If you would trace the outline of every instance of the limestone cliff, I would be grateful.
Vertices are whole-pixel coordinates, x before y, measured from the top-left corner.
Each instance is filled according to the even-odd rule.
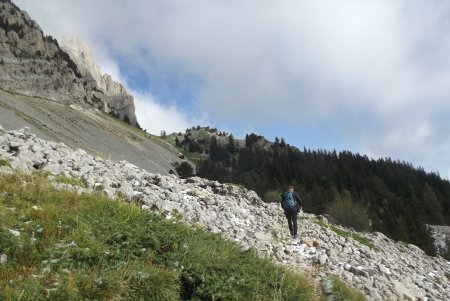
[[[0,66],[0,86],[5,89],[31,96],[37,96],[57,101],[81,100],[86,96],[81,76],[76,66],[66,53],[62,51],[55,39],[50,36],[44,36],[42,31],[38,24],[30,18],[26,12],[22,11],[8,0],[0,0]]]
[[[132,124],[137,124],[135,113],[135,109],[133,96],[129,94],[125,87],[121,83],[115,82],[109,74],[102,74],[99,67],[94,61],[93,55],[89,46],[85,43],[77,39],[65,36],[60,39],[62,49],[69,54],[70,58],[75,62],[85,82],[88,91],[88,101],[93,105],[104,111],[113,115],[123,120],[127,120]]]
[[[138,126],[134,110],[135,110],[133,97],[127,93],[123,86],[114,82],[107,76],[100,76],[104,84],[94,84],[91,77],[79,71],[91,70],[82,66],[79,68],[69,55],[59,45],[56,39],[50,36],[45,36],[39,25],[9,0],[0,0],[0,88],[34,97],[39,97],[59,102],[74,102],[82,104],[87,103],[134,125]]]

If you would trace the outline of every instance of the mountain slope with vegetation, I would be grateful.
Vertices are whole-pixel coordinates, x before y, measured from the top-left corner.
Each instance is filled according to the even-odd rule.
[[[240,184],[255,191],[266,201],[278,201],[280,192],[288,185],[294,185],[303,198],[305,210],[318,214],[328,213],[340,223],[358,230],[370,230],[382,232],[394,239],[417,245],[431,255],[437,254],[427,225],[450,225],[450,183],[434,173],[428,173],[405,162],[396,161],[389,158],[374,160],[366,156],[345,151],[341,152],[320,150],[300,150],[288,144],[281,138],[272,143],[261,136],[254,134],[248,134],[244,140],[235,140],[232,135],[209,128],[194,127],[185,132],[171,135],[174,145],[188,157],[196,159],[196,175],[210,179]]]
[[[113,300],[324,300],[322,293],[306,278],[264,259],[259,259],[253,251],[244,251],[241,247],[214,234],[180,224],[140,209],[136,205],[108,199],[99,195],[79,194],[66,190],[56,189],[51,183],[55,178],[41,172],[27,175],[18,173],[0,175],[0,216],[2,220],[0,231],[0,299],[49,300],[71,300],[80,299]],[[363,300],[363,296],[350,290],[334,278],[334,294],[346,300]],[[82,182],[75,183],[71,178],[59,177],[58,182],[83,186]]]
[[[142,210],[158,213],[175,223],[179,221],[194,228],[211,232],[237,244],[244,250],[254,250],[259,257],[269,259],[276,264],[307,275],[328,294],[336,277],[359,290],[371,300],[426,300],[446,300],[450,298],[449,284],[450,264],[441,257],[430,257],[415,245],[394,242],[381,233],[365,233],[328,223],[326,218],[312,214],[302,214],[300,224],[300,239],[292,239],[287,228],[285,218],[279,204],[263,202],[255,192],[238,185],[221,183],[197,177],[182,179],[173,175],[152,174],[125,161],[115,162],[86,154],[84,150],[73,150],[63,144],[39,139],[26,128],[16,131],[2,132],[0,127],[0,172],[11,174],[18,170],[28,173],[38,173],[52,181],[58,190],[68,189],[79,194],[94,194],[99,200],[104,195],[138,204]],[[4,229],[12,236],[21,237],[22,221],[26,226],[30,220],[26,219]],[[1,264],[8,263],[8,258],[16,253],[14,248],[11,255],[7,246],[0,250]],[[40,194],[50,191],[47,187],[37,188],[29,201],[40,198]],[[15,198],[20,195],[14,191],[10,196],[6,187],[0,197]],[[117,225],[115,232],[128,234],[128,228]],[[22,240],[9,240],[16,249],[23,245]],[[28,186],[26,179],[14,187]],[[17,207],[8,206],[5,210],[16,211]],[[46,195],[46,200],[52,203],[52,195]],[[51,263],[57,263],[59,258],[51,258]],[[225,274],[222,281],[228,281],[229,277]],[[93,216],[95,220],[102,222],[102,218]],[[124,239],[124,245],[129,244],[129,239]],[[113,213],[107,216],[117,218]],[[101,233],[95,236],[101,240]],[[39,211],[39,207],[30,208]],[[116,243],[123,243],[120,238]],[[91,249],[84,249],[88,254]],[[217,256],[223,257],[218,251]]]
[[[182,180],[174,176],[161,176],[174,168],[184,178],[195,172],[187,161],[180,162],[179,156],[197,164],[196,174],[223,182],[239,183],[255,190],[268,201],[277,200],[280,190],[290,183],[300,188],[308,211],[329,214],[342,224],[358,229],[384,231],[392,237],[416,244],[434,254],[425,223],[449,224],[448,182],[403,163],[390,160],[373,160],[346,152],[300,151],[277,139],[272,143],[255,134],[248,135],[245,140],[235,140],[232,135],[209,128],[193,128],[183,134],[165,135],[163,140],[142,131],[135,119],[133,99],[119,83],[112,91],[101,88],[111,82],[111,77],[95,77],[96,69],[88,68],[89,61],[77,60],[77,53],[67,54],[53,37],[44,35],[38,24],[9,0],[0,0],[0,87],[0,121],[8,130],[28,126],[40,137],[57,142],[41,141],[26,128],[18,132],[0,129],[0,170],[8,174],[0,176],[0,299],[57,300],[80,299],[225,300],[320,300],[326,296],[308,280],[282,267],[291,265],[297,272],[315,268],[314,280],[325,280],[326,293],[345,300],[362,300],[361,294],[349,292],[336,278],[330,282],[328,276],[339,277],[374,299],[411,296],[448,299],[448,269],[441,257],[431,258],[412,245],[399,246],[379,233],[363,235],[327,223],[323,217],[304,215],[302,241],[289,241],[285,232],[284,217],[276,204],[264,204],[253,192],[240,187],[197,178]],[[107,199],[104,195],[136,202],[141,207]],[[31,175],[12,173],[12,169],[37,172]],[[158,212],[171,220],[167,220],[145,210]],[[60,187],[86,194],[79,195]],[[136,166],[158,174],[152,175]],[[47,179],[61,184],[48,184]]]

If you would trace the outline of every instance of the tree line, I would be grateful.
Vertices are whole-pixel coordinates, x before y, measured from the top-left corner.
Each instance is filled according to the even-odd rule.
[[[192,141],[189,135],[185,135],[183,140],[176,143],[180,147],[188,145],[190,151],[207,154],[197,163],[196,174],[209,179],[240,184],[255,191],[264,201],[279,201],[279,195],[287,185],[293,185],[302,197],[307,212],[323,214],[340,200],[345,200],[364,209],[359,218],[366,215],[370,230],[381,232],[394,239],[417,245],[431,255],[436,254],[427,224],[440,225],[450,225],[450,183],[435,173],[427,173],[421,168],[416,168],[409,163],[388,158],[374,160],[359,154],[346,151],[341,152],[321,150],[298,149],[277,138],[272,144],[257,134],[248,134],[245,139],[245,143],[238,144],[231,134],[227,139],[217,139],[215,135],[206,141]]]

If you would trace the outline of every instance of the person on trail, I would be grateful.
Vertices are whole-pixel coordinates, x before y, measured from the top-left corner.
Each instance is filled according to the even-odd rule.
[[[288,221],[288,225],[289,227],[290,233],[293,238],[297,238],[297,216],[298,212],[302,209],[303,204],[301,199],[299,195],[295,192],[293,186],[289,186],[287,191],[281,195],[281,206],[284,210],[285,215]]]

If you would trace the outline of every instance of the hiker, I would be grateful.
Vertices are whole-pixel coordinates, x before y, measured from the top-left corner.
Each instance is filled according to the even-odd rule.
[[[301,199],[299,195],[295,192],[293,186],[289,186],[287,191],[281,195],[281,206],[284,210],[285,215],[288,221],[288,224],[291,235],[293,238],[297,238],[297,216],[298,212],[302,209],[303,204]]]

